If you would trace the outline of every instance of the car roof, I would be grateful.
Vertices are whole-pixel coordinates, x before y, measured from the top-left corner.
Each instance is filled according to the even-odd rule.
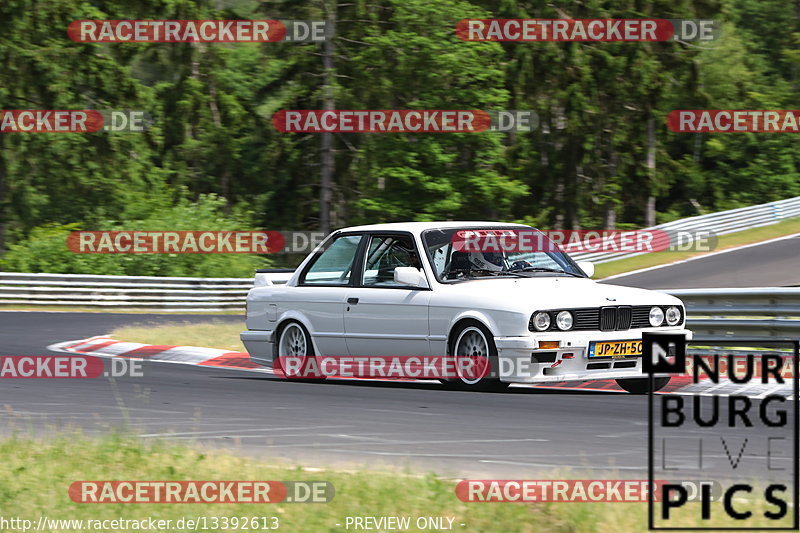
[[[405,222],[389,223],[365,225],[343,228],[337,231],[345,232],[368,231],[408,231],[417,234],[427,230],[436,229],[466,228],[503,227],[531,228],[523,224],[481,221],[441,221],[439,222]]]

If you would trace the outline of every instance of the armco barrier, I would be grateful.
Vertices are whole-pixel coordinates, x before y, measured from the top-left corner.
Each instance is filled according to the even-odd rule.
[[[745,339],[764,340],[780,338],[794,340],[800,339],[800,288],[756,287],[752,288],[677,289],[665,291],[681,299],[685,303],[687,314],[687,327],[693,331],[696,339],[728,337]]]
[[[204,311],[243,310],[247,291],[254,286],[254,278],[179,278],[7,273],[0,273],[0,306],[75,306],[112,309],[134,308],[177,312],[184,311]],[[664,291],[681,298],[686,306],[688,328],[694,331],[697,339],[727,337],[758,339],[772,339],[779,338],[800,339],[800,288],[759,287],[736,289],[677,289]],[[283,284],[291,277],[291,271],[263,271],[256,274],[260,284]]]
[[[752,206],[683,219],[647,228],[649,230],[660,230],[668,234],[671,240],[681,232],[708,231],[720,235],[776,223],[782,220],[795,217],[800,217],[800,197],[788,199]],[[602,263],[640,255],[648,252],[610,252],[606,251],[594,252],[572,253],[567,245],[566,250],[575,261],[591,261],[597,263]]]
[[[253,287],[254,278],[209,278],[89,275],[8,273],[0,272],[0,305],[37,306],[75,306],[116,309],[129,308],[171,311],[202,311],[243,310],[247,291]],[[285,283],[291,275],[291,271],[266,271],[258,274],[276,284]]]

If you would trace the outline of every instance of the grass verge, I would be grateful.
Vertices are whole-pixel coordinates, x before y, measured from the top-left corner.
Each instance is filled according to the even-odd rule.
[[[246,328],[244,322],[226,322],[218,320],[213,320],[208,322],[199,323],[177,322],[140,326],[128,326],[117,328],[110,333],[110,337],[121,341],[160,345],[180,345],[206,347],[241,352],[246,351],[239,338],[239,333]]]
[[[0,507],[6,520],[16,517],[37,522],[42,515],[52,520],[139,520],[149,518],[171,520],[173,525],[158,531],[181,531],[177,524],[180,518],[217,517],[277,517],[281,532],[342,532],[347,516],[410,516],[413,523],[418,517],[453,517],[453,530],[467,533],[502,532],[610,533],[646,531],[647,503],[462,503],[455,495],[455,481],[407,472],[346,472],[316,469],[311,471],[218,451],[168,442],[143,442],[135,438],[117,435],[94,439],[77,435],[51,437],[45,440],[16,437],[0,440]],[[308,504],[80,504],[70,500],[68,489],[74,481],[124,480],[179,481],[192,480],[327,481],[333,484],[336,495],[330,503]],[[680,517],[672,526],[698,524],[695,508],[691,517]],[[48,525],[47,531],[89,531],[89,527],[78,527],[73,523],[71,528]],[[222,531],[227,529],[213,528],[209,531]]]
[[[599,279],[640,269],[667,264],[693,257],[702,256],[706,252],[655,252],[629,258],[596,265],[594,279]],[[797,233],[800,233],[800,218],[794,218],[770,225],[720,236],[717,247],[714,251],[718,251],[744,245],[757,243],[763,241]]]

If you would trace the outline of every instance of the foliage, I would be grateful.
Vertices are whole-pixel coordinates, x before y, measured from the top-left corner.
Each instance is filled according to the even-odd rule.
[[[333,138],[334,164],[331,221],[337,227],[367,222],[450,219],[521,220],[544,227],[640,227],[651,218],[654,199],[657,221],[798,195],[800,150],[790,134],[693,134],[668,132],[664,119],[671,109],[793,109],[800,65],[798,17],[793,6],[782,0],[596,0],[560,7],[544,0],[360,0],[344,3],[322,0],[283,2],[182,0],[4,0],[0,5],[0,109],[142,109],[154,118],[146,133],[0,134],[0,253],[7,248],[6,268],[69,268],[75,271],[176,272],[239,271],[243,258],[190,259],[162,258],[69,258],[55,244],[69,227],[115,227],[150,219],[153,204],[166,214],[170,205],[186,212],[204,195],[218,195],[222,214],[238,213],[236,220],[244,229],[313,230],[319,226],[320,136],[277,133],[270,120],[278,109],[320,109],[327,89],[340,109],[533,109],[539,116],[539,127],[533,132],[462,134],[338,134]],[[71,42],[65,34],[68,23],[80,19],[213,19],[268,18],[321,21],[333,10],[336,22],[331,86],[326,89],[321,43],[203,44],[100,44]],[[708,43],[484,43],[459,41],[453,32],[457,20],[468,18],[711,18],[723,25],[719,40]]]
[[[70,232],[80,230],[121,230],[152,231],[171,230],[247,230],[240,217],[223,215],[222,210],[225,201],[214,196],[202,196],[195,204],[183,199],[175,206],[152,206],[152,210],[143,219],[126,221],[108,220],[89,226],[74,223],[62,225],[49,224],[33,228],[27,239],[11,246],[0,262],[0,269],[8,271],[31,272],[86,273],[109,275],[232,277],[251,277],[255,269],[269,265],[268,260],[255,256],[240,254],[80,254],[69,251],[65,243]]]

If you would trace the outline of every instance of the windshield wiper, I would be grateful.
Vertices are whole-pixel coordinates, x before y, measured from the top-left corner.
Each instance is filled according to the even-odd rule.
[[[518,272],[512,271],[496,271],[487,269],[473,268],[468,268],[464,269],[456,269],[449,271],[452,273],[456,272],[460,272],[467,276],[475,278],[477,276],[470,276],[471,273],[487,273],[495,276],[504,275],[509,275],[517,277],[527,277]]]
[[[548,272],[566,274],[575,277],[583,278],[584,276],[576,273],[570,272],[564,270],[545,267],[527,267],[519,269],[515,269],[515,272]]]

